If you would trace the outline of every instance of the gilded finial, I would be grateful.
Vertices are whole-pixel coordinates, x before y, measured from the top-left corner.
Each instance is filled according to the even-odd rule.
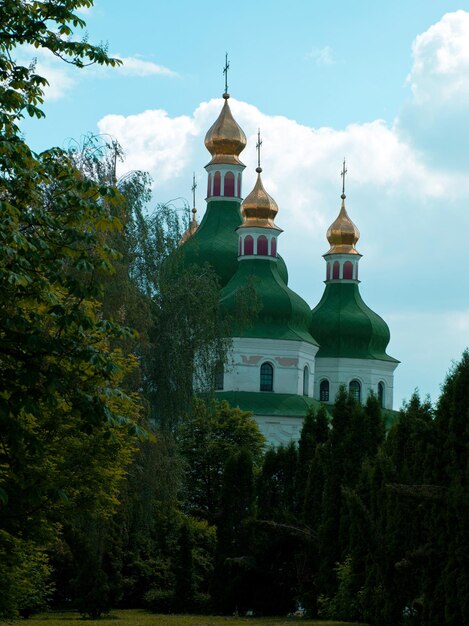
[[[267,193],[263,185],[261,177],[262,169],[260,165],[261,160],[260,156],[260,152],[262,144],[260,129],[258,129],[258,136],[256,145],[258,165],[256,169],[258,175],[257,180],[253,189],[244,200],[241,207],[241,212],[243,219],[243,223],[239,228],[255,227],[262,228],[271,228],[281,232],[281,230],[275,223],[275,218],[278,212],[278,206],[274,199]]]
[[[256,144],[257,156],[258,164],[256,170],[257,174],[262,172],[261,163],[261,155],[260,157],[261,151],[262,142],[261,138],[260,129],[258,129],[258,139]]]
[[[225,78],[225,87],[223,96],[226,100],[227,99],[229,98],[228,87],[228,70],[230,66],[228,59],[228,54],[226,51],[225,58],[225,65],[223,69],[223,73]]]
[[[195,175],[195,172],[193,172],[193,183],[191,189],[193,195],[192,220],[194,223],[196,220],[196,214],[197,210],[195,204],[195,194],[197,186]]]
[[[344,157],[342,169],[340,174],[342,179],[342,192],[341,196],[342,202],[338,217],[329,228],[326,236],[330,244],[330,248],[327,254],[341,253],[344,254],[359,254],[356,249],[355,245],[359,239],[360,235],[359,230],[349,217],[345,207],[345,177],[347,173],[346,162]]]
[[[342,193],[341,198],[344,200],[346,196],[345,195],[345,176],[347,173],[345,157],[344,158],[343,162],[343,166],[340,176],[341,174],[342,182]]]
[[[212,155],[212,159],[208,165],[220,164],[244,166],[239,159],[239,155],[246,146],[246,136],[233,117],[228,101],[229,98],[227,73],[230,66],[228,59],[228,55],[226,52],[225,59],[225,65],[222,72],[225,76],[225,93],[223,94],[224,102],[221,112],[217,119],[207,132],[205,138],[205,146]]]

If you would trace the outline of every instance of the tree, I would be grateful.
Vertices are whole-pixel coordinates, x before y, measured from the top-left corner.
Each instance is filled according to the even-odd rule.
[[[224,467],[228,457],[239,449],[249,450],[254,464],[258,465],[261,459],[264,440],[258,429],[257,425],[249,413],[231,407],[225,402],[205,402],[202,398],[194,399],[193,410],[181,426],[178,434],[179,448],[185,462],[185,508],[193,515],[214,523],[220,510]]]
[[[445,380],[436,410],[435,421],[439,443],[438,456],[428,456],[426,460],[432,471],[433,480],[440,489],[441,497],[433,501],[431,527],[435,537],[435,552],[441,556],[439,576],[432,576],[428,573],[425,594],[426,604],[424,614],[426,619],[435,623],[438,618],[448,624],[466,623],[469,619],[469,556],[469,532],[467,523],[469,508],[469,477],[468,473],[469,443],[469,350],[465,350],[460,361],[453,366]],[[442,600],[438,605],[438,598]]]
[[[210,393],[214,388],[215,367],[227,360],[227,353],[231,344],[226,321],[221,316],[219,310],[219,286],[214,270],[208,266],[199,267],[195,265],[184,267],[179,249],[174,251],[166,259],[156,285],[152,311],[153,321],[151,340],[153,351],[148,374],[153,415],[162,427],[173,432],[191,409],[191,403],[195,392]]]
[[[108,243],[108,233],[123,227],[110,208],[121,200],[116,190],[84,177],[68,154],[54,148],[36,156],[21,138],[17,124],[24,114],[40,117],[45,79],[34,73],[34,66],[24,67],[14,61],[15,48],[23,43],[45,48],[78,68],[90,63],[116,65],[103,48],[73,38],[72,27],[83,27],[84,21],[73,13],[77,8],[92,6],[90,0],[65,0],[54,2],[31,2],[7,0],[3,3],[0,36],[0,238],[2,253],[0,260],[0,374],[2,381],[0,400],[0,561],[9,563],[0,583],[0,614],[10,615],[21,609],[20,600],[11,604],[7,590],[16,587],[15,577],[21,569],[21,554],[35,554],[36,562],[41,563],[40,553],[56,536],[69,511],[78,509],[99,511],[105,518],[115,508],[119,487],[132,456],[140,411],[138,396],[124,393],[121,382],[136,364],[135,358],[118,348],[120,338],[131,337],[133,332],[102,316],[99,279],[105,271],[112,271],[116,255]],[[7,556],[13,542],[15,559]]]
[[[252,607],[255,575],[253,559],[250,554],[252,543],[252,521],[254,514],[254,482],[252,456],[248,449],[243,448],[232,452],[228,458],[224,469],[219,518],[217,529],[217,543],[216,566],[212,590],[214,605],[227,614],[239,610],[244,612]]]
[[[329,417],[324,406],[321,406],[317,412],[313,407],[310,408],[304,420],[298,445],[298,463],[296,481],[296,485],[298,504],[298,512],[304,512],[308,517],[312,514],[311,507],[312,504],[309,498],[311,493],[311,489],[318,486],[317,478],[315,475],[314,482],[310,477],[312,469],[312,465],[317,457],[317,452],[318,446],[322,446],[327,442],[329,435]],[[309,501],[307,508],[305,501],[307,497]],[[322,494],[322,485],[318,488]],[[311,524],[310,517],[306,522]]]

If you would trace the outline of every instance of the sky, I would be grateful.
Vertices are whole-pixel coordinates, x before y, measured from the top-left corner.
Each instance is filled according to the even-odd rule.
[[[117,138],[127,155],[119,174],[139,168],[150,172],[154,182],[153,204],[177,198],[176,207],[191,199],[192,172],[196,172],[198,221],[205,209],[206,174],[204,168],[210,157],[203,144],[205,134],[220,112],[224,87],[222,71],[227,51],[230,63],[228,79],[231,110],[249,140],[241,158],[246,165],[243,186],[245,196],[254,184],[256,129],[261,128],[263,184],[279,205],[278,224],[284,231],[278,244],[289,270],[289,285],[314,308],[324,291],[326,232],[340,208],[342,158],[347,158],[346,203],[348,213],[360,230],[360,291],[365,302],[388,322],[392,336],[387,353],[402,361],[395,373],[394,405],[397,409],[416,390],[436,401],[447,372],[469,344],[469,141],[469,1],[415,0],[410,2],[327,0],[265,0],[228,2],[172,0],[95,0],[95,6],[82,12],[90,42],[106,42],[110,54],[124,60],[120,69],[86,68],[80,71],[43,52],[24,48],[17,55],[24,61],[36,57],[37,72],[49,78],[44,120],[25,120],[22,127],[27,140],[36,151],[79,140],[88,133],[99,133]]]

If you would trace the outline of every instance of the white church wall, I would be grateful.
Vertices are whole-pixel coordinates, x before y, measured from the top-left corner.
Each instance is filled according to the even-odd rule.
[[[345,385],[347,389],[351,380],[358,380],[361,386],[361,400],[364,404],[371,391],[378,396],[378,386],[380,382],[384,383],[384,408],[393,409],[393,373],[398,364],[394,362],[365,359],[339,358],[324,358],[316,358],[315,388],[314,397],[320,400],[320,382],[325,379],[329,381],[329,402],[333,403],[341,385]]]
[[[260,431],[265,438],[268,445],[278,446],[283,444],[287,444],[292,441],[298,441],[300,437],[304,417],[297,417],[254,415],[254,418],[258,425]]]
[[[262,363],[269,362],[273,368],[273,392],[290,394],[303,395],[303,374],[305,366],[308,366],[309,374],[308,397],[314,397],[315,357],[318,347],[308,343],[299,341],[247,338],[233,338],[233,345],[228,364],[225,368],[224,385],[224,391],[237,391],[260,392],[260,370]]]

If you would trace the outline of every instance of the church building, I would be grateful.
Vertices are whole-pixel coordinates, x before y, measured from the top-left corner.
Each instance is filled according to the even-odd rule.
[[[227,363],[216,375],[216,394],[219,399],[225,399],[233,406],[252,412],[268,443],[278,444],[298,439],[305,414],[310,406],[333,402],[339,387],[344,384],[359,402],[365,402],[370,392],[376,394],[384,410],[393,408],[393,373],[399,362],[385,352],[391,336],[387,324],[363,302],[359,289],[358,269],[361,256],[355,247],[360,236],[358,229],[347,214],[343,181],[340,212],[326,233],[330,248],[324,256],[326,263],[325,291],[320,301],[312,310],[302,298],[288,287],[288,272],[280,251],[282,230],[277,223],[279,207],[263,186],[260,163],[260,135],[258,142],[257,180],[251,192],[242,199],[242,177],[245,166],[239,158],[247,143],[245,134],[234,119],[229,106],[229,95],[225,90],[223,107],[218,118],[206,134],[205,145],[212,157],[207,166],[207,208],[201,224],[197,224],[194,211],[192,220],[181,241],[186,262],[200,264],[208,262],[217,273],[221,287],[221,311],[233,315],[247,287],[254,292],[254,313],[248,323],[232,329],[232,352]]]

